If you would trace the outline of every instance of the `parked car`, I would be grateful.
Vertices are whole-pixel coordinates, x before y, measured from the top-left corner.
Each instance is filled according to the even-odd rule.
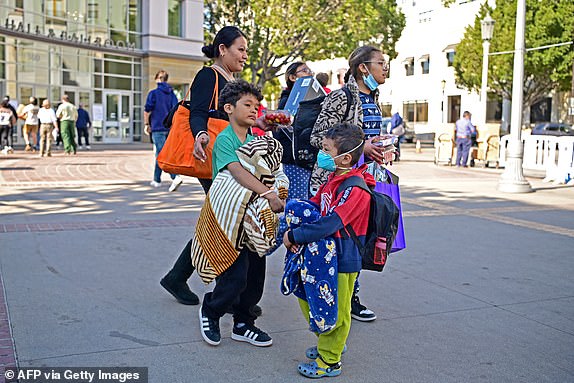
[[[574,136],[574,131],[573,127],[569,124],[565,123],[559,123],[548,122],[544,123],[540,123],[536,125],[533,129],[531,133],[533,135],[540,135],[563,136]]]

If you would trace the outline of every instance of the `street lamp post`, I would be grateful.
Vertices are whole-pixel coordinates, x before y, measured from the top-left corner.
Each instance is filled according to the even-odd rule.
[[[441,82],[442,93],[441,104],[441,123],[444,123],[444,96],[446,84],[446,80],[443,79]]]
[[[507,151],[507,158],[505,170],[500,179],[498,189],[503,192],[516,193],[521,193],[532,192],[530,184],[524,179],[522,167],[523,157],[523,145],[521,140],[523,95],[524,60],[525,46],[525,23],[526,5],[525,0],[517,0],[517,8],[513,78],[511,115],[510,138]]]
[[[487,91],[488,69],[489,60],[490,40],[492,39],[495,22],[488,13],[487,14],[481,23],[481,30],[483,45],[483,55],[482,76],[480,100],[481,110],[479,116],[481,119],[479,122],[481,127],[485,127],[486,123],[487,103]]]

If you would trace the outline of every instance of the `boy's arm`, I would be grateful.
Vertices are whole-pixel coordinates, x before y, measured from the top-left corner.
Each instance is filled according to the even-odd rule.
[[[332,235],[343,228],[352,223],[359,221],[361,216],[368,216],[370,204],[369,196],[368,192],[356,187],[349,187],[339,194],[333,211],[316,222],[311,224],[304,224],[292,231],[288,232],[288,236],[289,242],[297,244],[307,243],[316,241]],[[358,228],[353,227],[356,232]]]
[[[269,201],[271,209],[275,212],[282,212],[284,209],[284,202],[278,196],[276,191],[268,192],[271,190],[261,182],[241,165],[240,162],[232,162],[227,164],[227,168],[236,181],[242,186],[256,193]]]
[[[293,230],[290,230],[285,234],[291,244],[305,244],[318,241],[332,235],[344,227],[343,222],[337,213],[333,213],[322,217],[319,220],[313,223],[303,224],[299,227]]]

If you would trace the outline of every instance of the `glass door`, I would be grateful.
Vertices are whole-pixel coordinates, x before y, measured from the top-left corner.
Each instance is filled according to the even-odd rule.
[[[104,94],[104,105],[105,109],[104,114],[105,118],[104,122],[103,139],[104,142],[109,143],[132,142],[132,131],[131,127],[132,123],[131,112],[131,98],[129,94],[117,92],[112,93],[110,92]]]

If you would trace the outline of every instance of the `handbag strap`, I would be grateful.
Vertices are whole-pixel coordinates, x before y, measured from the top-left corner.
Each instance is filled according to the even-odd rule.
[[[215,68],[211,67],[210,68],[214,71],[215,77],[215,84],[211,101],[210,102],[210,106],[213,105],[213,104],[215,100],[215,110],[219,109],[218,108],[218,81],[219,75],[218,77],[218,72]],[[188,96],[190,96],[191,91],[193,82],[192,82],[189,87],[186,94],[183,99],[182,102],[188,100]]]
[[[210,106],[213,105],[215,106],[214,110],[218,110],[218,81],[219,75],[218,77],[218,72],[215,68],[211,67],[210,68],[214,71],[215,77],[215,84],[212,97],[210,104]]]

